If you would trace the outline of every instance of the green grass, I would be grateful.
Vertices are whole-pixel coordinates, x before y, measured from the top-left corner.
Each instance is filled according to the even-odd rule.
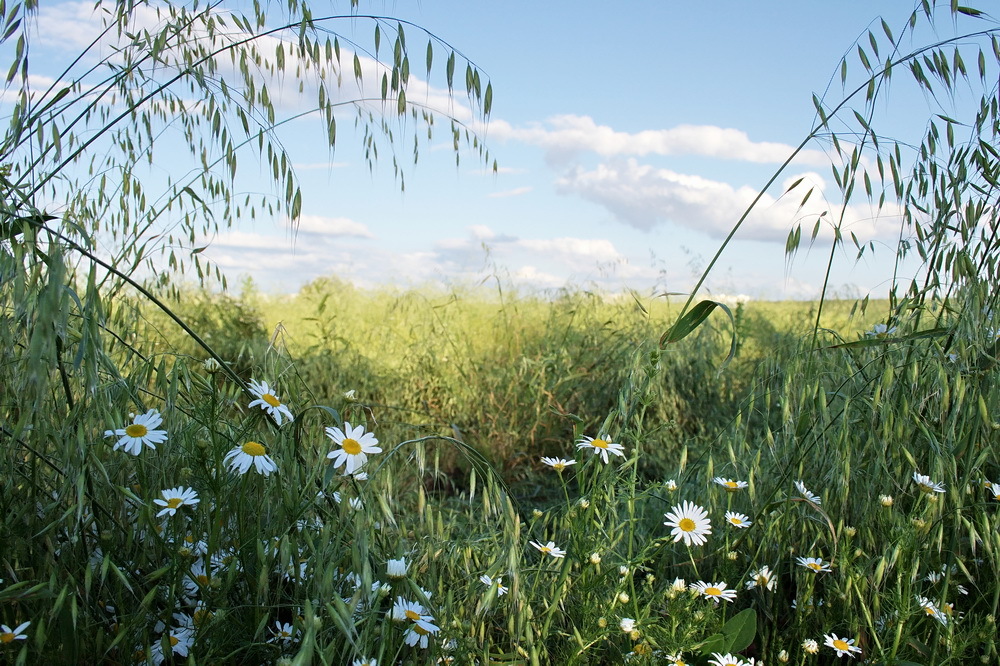
[[[4,366],[6,395],[35,396],[35,419],[5,403],[2,620],[10,626],[29,620],[28,639],[0,647],[21,663],[130,663],[162,648],[164,628],[195,622],[190,653],[196,663],[349,663],[367,656],[381,663],[428,663],[451,657],[458,663],[664,663],[665,655],[683,652],[685,663],[708,663],[698,654],[737,652],[776,664],[783,650],[791,663],[825,663],[835,652],[824,645],[816,658],[801,645],[833,633],[855,639],[871,663],[960,663],[991,654],[997,605],[998,505],[982,482],[998,479],[994,420],[997,397],[989,369],[992,341],[974,320],[955,320],[965,337],[956,362],[944,355],[939,338],[896,336],[857,342],[876,319],[849,317],[852,303],[827,304],[831,330],[812,351],[810,303],[749,303],[735,311],[740,346],[722,371],[732,326],[721,316],[661,352],[655,342],[677,312],[676,305],[569,292],[553,299],[468,293],[370,292],[320,283],[289,299],[188,294],[182,302],[205,314],[198,327],[247,378],[268,381],[296,418],[278,427],[229,376],[212,368],[147,307],[131,352],[119,340],[86,350],[102,363],[88,376],[86,360],[65,374],[75,402],[67,408],[57,355],[65,366],[84,339],[70,330],[64,348],[39,351],[48,373],[26,364],[33,340],[10,350]],[[325,453],[337,448],[323,428],[361,423],[381,442],[362,482],[330,467]],[[168,440],[133,457],[102,435],[152,407],[164,415]],[[704,508],[713,525],[704,546],[674,542],[664,516],[685,500]],[[426,649],[405,644],[406,623],[390,619],[397,597],[422,604],[437,628]],[[278,467],[271,477],[230,472],[222,458],[248,441],[262,442]],[[195,488],[201,502],[162,519],[153,500],[176,485]],[[608,462],[574,445],[585,435],[621,443],[625,454]],[[717,604],[686,589],[699,580],[736,590],[736,600]],[[955,610],[940,623],[919,607],[918,596]],[[944,485],[945,493],[922,493],[911,478],[917,471]],[[774,589],[746,588],[763,565],[770,568]],[[542,455],[577,460],[560,474],[539,462]],[[799,557],[819,557],[832,571],[815,573],[797,563]],[[753,525],[741,530],[724,522],[725,511],[742,513]],[[275,643],[274,623],[290,623],[295,640]],[[121,300],[107,315],[134,321],[136,310]],[[405,578],[387,577],[388,559],[408,562]],[[544,555],[530,541],[565,549],[564,559]],[[715,477],[746,481],[743,489],[727,493]],[[822,502],[807,502],[793,484],[800,479]],[[482,575],[501,579],[507,594],[479,582]],[[635,620],[632,634],[621,630],[623,617]]]

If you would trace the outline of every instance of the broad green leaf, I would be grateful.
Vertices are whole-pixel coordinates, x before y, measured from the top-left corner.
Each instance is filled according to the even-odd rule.
[[[746,649],[753,641],[756,635],[756,612],[752,609],[745,609],[726,622],[720,632],[707,638],[702,647],[702,655],[709,655],[713,653],[738,653]]]

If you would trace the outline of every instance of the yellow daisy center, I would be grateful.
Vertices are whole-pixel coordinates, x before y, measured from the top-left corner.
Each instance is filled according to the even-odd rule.
[[[167,500],[167,507],[176,509],[183,503],[183,499],[178,497],[174,497]]]
[[[413,628],[415,632],[419,635],[425,636],[430,634],[430,632],[426,630],[418,624],[416,624]]]
[[[823,568],[821,564],[813,562],[809,562],[806,566],[811,569],[817,571],[819,571]]]
[[[261,444],[256,442],[250,441],[241,446],[243,453],[252,456],[261,456],[266,454],[266,448]]]
[[[176,646],[179,642],[178,638],[172,635],[169,636],[169,640],[171,647],[172,647]]]
[[[925,614],[930,615],[936,615],[936,609],[932,606],[924,606]]]
[[[203,586],[209,586],[209,577],[204,574],[194,576],[194,578],[199,584]]]
[[[728,480],[729,481],[725,481],[723,485],[727,487],[727,488],[734,489],[738,488],[738,484],[736,481]]]
[[[721,596],[722,592],[720,588],[714,587],[707,587],[703,593],[707,596]]]
[[[14,634],[10,632],[4,632],[0,634],[0,643],[4,643],[4,644],[12,642],[14,639]]]
[[[761,574],[756,577],[756,581],[758,585],[762,586],[766,586],[769,580],[767,576]]]
[[[551,548],[547,546],[543,546],[539,548],[541,552],[547,554],[551,552]]]
[[[404,614],[405,614],[406,618],[414,622],[420,619],[420,615],[412,610],[406,610]]]
[[[921,483],[917,485],[921,488],[919,489],[926,493],[931,493],[934,489],[929,485],[925,483]]]
[[[689,518],[683,518],[678,522],[678,526],[682,531],[686,532],[690,532],[696,530],[696,525],[695,521]]]
[[[341,444],[344,451],[350,455],[356,455],[362,452],[362,448],[359,442],[352,438],[345,438]]]
[[[139,424],[131,424],[125,428],[125,433],[130,437],[137,438],[141,438],[147,436],[148,430],[145,425]]]
[[[610,443],[602,439],[594,439],[591,441],[591,445],[596,448],[607,449]]]
[[[196,609],[193,614],[193,621],[196,626],[200,626],[204,622],[209,619],[213,616],[212,612],[205,609]]]
[[[740,518],[736,517],[732,517],[731,516],[730,521],[733,525],[741,525],[743,522]]]
[[[268,393],[266,393],[261,395],[261,399],[265,401],[269,405],[272,407],[277,407],[281,405],[280,400],[273,395]]]
[[[843,640],[838,639],[833,641],[833,645],[835,649],[846,651],[849,651],[850,647],[848,643]]]
[[[563,462],[558,462],[552,465],[552,466],[555,470],[560,472],[564,470],[566,466]]]

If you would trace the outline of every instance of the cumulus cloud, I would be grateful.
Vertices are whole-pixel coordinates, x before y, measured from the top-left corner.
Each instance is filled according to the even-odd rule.
[[[757,163],[781,163],[791,155],[795,147],[785,143],[752,141],[743,130],[715,126],[684,124],[668,129],[648,130],[633,133],[618,131],[606,125],[598,125],[590,116],[561,115],[524,127],[515,127],[502,120],[492,120],[489,130],[492,137],[522,142],[543,147],[550,161],[563,162],[570,160],[580,153],[595,153],[605,157],[659,155],[695,155]],[[796,159],[797,163],[826,166],[830,159],[820,150],[804,150]]]
[[[299,233],[335,237],[375,238],[366,225],[344,217],[328,217],[312,215],[302,215],[295,230]],[[285,221],[290,226],[291,222]]]
[[[698,230],[719,239],[729,233],[759,192],[750,186],[736,186],[695,175],[684,174],[640,164],[631,159],[623,163],[603,164],[592,170],[576,168],[556,181],[557,191],[575,195],[603,206],[619,220],[637,229],[648,230],[663,224],[674,224]],[[784,242],[791,228],[800,222],[810,231],[817,218],[826,211],[828,220],[840,215],[840,208],[824,201],[822,194],[823,179],[809,177],[805,181],[817,189],[803,208],[799,206],[805,189],[777,198],[765,193],[742,228],[740,238]],[[855,232],[861,240],[876,237],[875,214],[867,205],[849,205],[844,212],[844,228]],[[824,237],[829,237],[828,225],[822,225]]]
[[[529,193],[534,189],[530,186],[523,186],[507,190],[495,192],[488,194],[488,197],[493,198],[502,198],[518,196]]]

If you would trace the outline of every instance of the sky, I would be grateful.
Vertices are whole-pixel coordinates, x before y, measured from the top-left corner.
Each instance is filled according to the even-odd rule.
[[[648,294],[689,292],[747,206],[816,123],[812,94],[840,101],[839,61],[847,53],[852,82],[861,72],[854,42],[871,30],[882,39],[881,16],[898,34],[913,8],[906,0],[851,2],[597,2],[428,0],[423,2],[363,3],[357,11],[395,17],[422,26],[472,60],[493,85],[493,108],[487,124],[475,124],[463,93],[448,103],[441,79],[425,82],[412,73],[411,89],[439,111],[436,135],[423,146],[418,164],[410,164],[410,145],[398,147],[405,170],[405,192],[385,155],[370,170],[350,112],[344,113],[334,154],[310,136],[319,128],[307,118],[289,124],[281,133],[303,191],[302,218],[293,232],[286,217],[260,217],[196,241],[233,282],[248,275],[264,293],[292,293],[314,279],[330,275],[363,287],[490,284],[497,281],[522,290],[552,293],[565,287]],[[838,213],[842,203],[830,170],[830,142],[815,141],[782,172],[717,262],[704,286],[712,294],[768,299],[813,298],[824,284],[832,234],[825,223],[815,244],[788,260],[784,247],[790,230],[800,222],[806,238],[821,212]],[[831,268],[830,292],[841,296],[884,296],[891,284],[900,219],[892,203],[878,213],[858,196],[844,210],[845,228],[877,248],[858,262],[851,244],[837,252]],[[92,2],[43,3],[35,47],[37,74],[50,76],[93,22]],[[873,123],[884,133],[916,144],[937,104],[908,83],[898,75]],[[499,166],[495,173],[470,150],[461,151],[457,167],[445,118],[450,111],[470,124]],[[330,25],[343,37],[370,46],[373,22],[358,18]],[[422,55],[427,37],[408,27],[408,46]],[[297,93],[289,87],[279,105],[294,110]],[[802,177],[804,186],[783,198],[784,188]],[[799,206],[807,185],[815,188],[807,206]],[[938,31],[949,35],[956,27],[946,22]],[[918,267],[905,264],[903,278]]]

